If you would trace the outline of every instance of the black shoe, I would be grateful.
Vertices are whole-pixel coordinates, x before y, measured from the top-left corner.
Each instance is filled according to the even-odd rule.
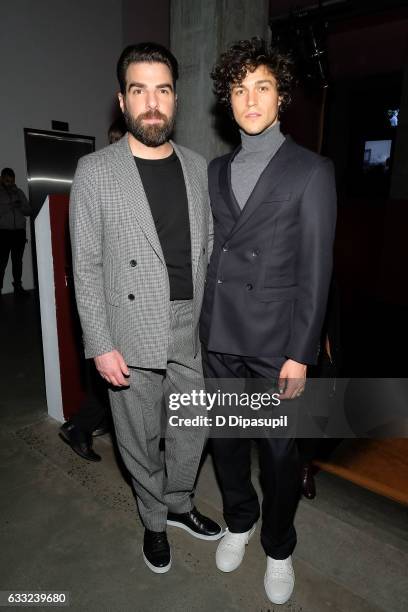
[[[14,289],[14,295],[17,297],[27,297],[29,296],[29,292],[25,289],[23,287],[21,284],[17,284],[13,283]]]
[[[201,515],[195,507],[190,512],[184,513],[176,513],[168,512],[167,521],[167,525],[178,527],[184,529],[194,537],[205,540],[218,540],[224,535],[224,531],[220,525],[209,518]]]
[[[170,547],[167,539],[167,535],[165,531],[161,532],[156,532],[145,529],[143,549],[143,557],[146,564],[154,573],[165,573],[171,568],[171,560]]]
[[[316,494],[316,490],[313,469],[312,463],[307,463],[302,466],[302,493],[304,497],[310,500],[315,498]]]
[[[98,427],[98,428],[92,431],[92,436],[95,437],[101,436],[105,435],[110,432],[110,428],[107,426],[101,426],[103,427]]]
[[[60,427],[60,435],[65,442],[81,457],[87,460],[95,462],[101,461],[101,457],[92,450],[91,443],[91,436],[76,426],[72,422],[68,421]]]

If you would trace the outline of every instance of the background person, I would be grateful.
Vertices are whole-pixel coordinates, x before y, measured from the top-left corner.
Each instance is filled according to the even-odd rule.
[[[3,287],[4,276],[10,254],[11,256],[14,293],[17,297],[26,294],[26,290],[22,287],[22,273],[23,257],[26,241],[26,217],[30,216],[31,212],[31,207],[23,191],[15,185],[15,172],[10,168],[2,168],[0,180],[0,294]]]

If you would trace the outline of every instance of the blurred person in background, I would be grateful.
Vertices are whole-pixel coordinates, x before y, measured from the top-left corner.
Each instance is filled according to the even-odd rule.
[[[15,174],[12,169],[6,167],[1,171],[0,184],[0,293],[2,292],[4,276],[10,254],[11,256],[14,293],[17,296],[22,296],[27,293],[22,286],[22,273],[23,257],[26,241],[26,219],[32,212],[31,207],[24,193],[15,183]]]

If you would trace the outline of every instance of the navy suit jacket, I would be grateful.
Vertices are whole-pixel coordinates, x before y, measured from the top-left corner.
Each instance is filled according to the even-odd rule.
[[[287,138],[260,177],[243,210],[239,208],[231,188],[231,162],[238,151],[213,160],[209,167],[209,189],[214,222],[214,247],[208,270],[200,327],[201,339],[209,351],[255,357],[287,357],[306,364],[316,363],[332,268],[332,255],[336,216],[336,193],[332,162],[296,144],[291,138]]]

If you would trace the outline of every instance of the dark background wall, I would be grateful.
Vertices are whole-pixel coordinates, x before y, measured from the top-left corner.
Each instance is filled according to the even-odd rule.
[[[122,16],[123,46],[137,42],[154,40],[168,47],[170,42],[170,0],[156,0],[152,2],[136,0],[122,0]]]

